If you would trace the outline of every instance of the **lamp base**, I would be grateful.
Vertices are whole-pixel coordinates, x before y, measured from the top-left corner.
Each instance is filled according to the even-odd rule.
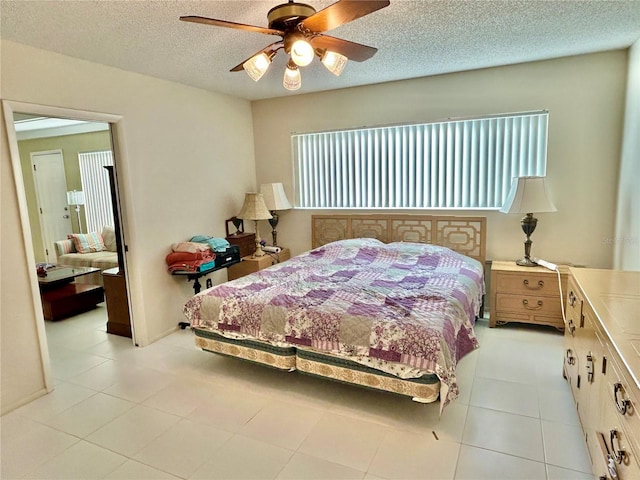
[[[525,257],[516,261],[516,264],[520,266],[531,267],[538,266],[538,264],[534,262],[529,258]]]
[[[526,216],[521,219],[521,226],[523,231],[526,235],[526,239],[524,243],[524,257],[521,259],[516,261],[516,264],[521,266],[530,267],[537,266],[537,264],[531,260],[530,254],[531,250],[532,240],[529,238],[534,231],[537,225],[537,220],[532,213],[527,213]]]
[[[261,257],[265,255],[264,251],[262,249],[261,243],[261,239],[259,234],[258,221],[254,220],[255,239],[256,247],[255,251],[252,256],[253,257]]]
[[[277,245],[277,233],[276,228],[278,224],[279,219],[278,215],[275,210],[271,210],[273,211],[270,211],[272,218],[268,220],[272,228],[272,232],[273,246],[276,247]]]

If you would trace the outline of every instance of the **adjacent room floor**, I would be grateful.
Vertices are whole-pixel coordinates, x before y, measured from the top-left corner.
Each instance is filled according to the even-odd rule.
[[[401,397],[348,386],[293,373],[285,373],[202,352],[194,347],[192,331],[179,331],[146,348],[134,348],[129,339],[106,334],[104,303],[96,310],[57,323],[46,323],[55,391],[1,418],[1,479],[73,479],[433,479],[593,479],[570,390],[562,378],[562,335],[553,329],[511,326],[489,329],[487,320],[479,320],[476,331],[482,347],[459,362],[458,373],[461,397],[438,417],[438,404],[422,405]]]

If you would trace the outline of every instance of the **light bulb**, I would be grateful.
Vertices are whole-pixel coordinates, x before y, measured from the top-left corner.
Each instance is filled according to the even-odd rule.
[[[293,91],[298,90],[301,86],[301,77],[300,72],[297,66],[293,61],[289,61],[289,62],[285,71],[283,82],[283,86],[288,90]]]
[[[263,52],[259,54],[252,57],[243,63],[243,67],[246,72],[254,81],[258,81],[266,72],[269,67],[271,63],[271,58],[265,53]]]
[[[326,51],[322,57],[321,61],[326,68],[332,73],[337,76],[341,74],[348,60],[346,56],[340,54],[332,51]]]
[[[301,66],[306,66],[310,64],[313,59],[314,55],[314,48],[305,40],[301,39],[296,41],[295,41],[291,47],[290,54],[292,59],[296,65]]]

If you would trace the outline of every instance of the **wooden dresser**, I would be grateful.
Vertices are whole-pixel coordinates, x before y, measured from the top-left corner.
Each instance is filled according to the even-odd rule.
[[[563,373],[571,387],[596,478],[602,479],[639,480],[640,474],[640,272],[632,272],[571,268],[568,286],[566,309],[565,350]]]
[[[562,313],[561,299],[557,272],[541,267],[526,267],[517,265],[514,261],[493,261],[491,267],[490,290],[490,327],[509,322],[516,322],[554,326],[560,330],[564,328]],[[568,267],[559,265],[563,292],[566,292],[566,285],[568,273]]]

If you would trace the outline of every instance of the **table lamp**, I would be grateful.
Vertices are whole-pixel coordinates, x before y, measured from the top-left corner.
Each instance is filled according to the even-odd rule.
[[[284,191],[282,183],[272,183],[268,184],[262,184],[260,190],[264,198],[264,201],[272,216],[269,222],[272,228],[273,247],[277,246],[277,233],[276,229],[279,219],[277,212],[279,210],[287,210],[292,208],[292,207],[288,200]]]
[[[530,257],[532,240],[530,238],[537,225],[537,219],[533,216],[533,212],[541,213],[544,212],[553,212],[557,211],[549,196],[544,177],[535,176],[513,177],[510,191],[505,202],[500,210],[503,213],[525,213],[526,215],[521,220],[521,226],[523,231],[526,235],[526,239],[524,243],[524,257],[516,262],[519,266],[536,266],[537,264]]]
[[[244,203],[240,212],[237,216],[237,218],[245,220],[253,220],[254,222],[256,249],[253,256],[258,257],[265,256],[261,246],[261,239],[259,233],[258,221],[271,219],[272,217],[265,204],[263,196],[261,193],[246,193]]]

